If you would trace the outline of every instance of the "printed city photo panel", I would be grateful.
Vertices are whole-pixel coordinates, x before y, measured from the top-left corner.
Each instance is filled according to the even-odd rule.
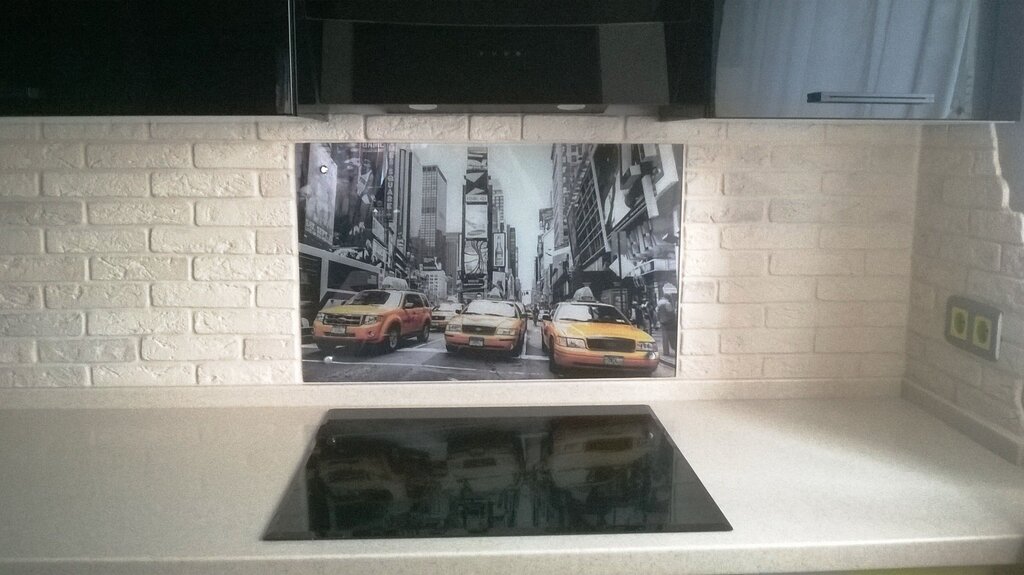
[[[307,383],[345,383],[674,377],[676,364],[684,147],[674,144],[454,145],[379,143],[309,143],[296,146],[296,171],[303,375]]]

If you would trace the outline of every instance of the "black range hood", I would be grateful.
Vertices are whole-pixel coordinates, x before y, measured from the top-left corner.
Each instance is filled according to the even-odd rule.
[[[297,6],[297,58],[300,113],[330,112],[371,105],[389,112],[602,112],[609,106],[655,106],[675,116],[705,116],[711,96],[713,0],[516,0],[299,0]]]

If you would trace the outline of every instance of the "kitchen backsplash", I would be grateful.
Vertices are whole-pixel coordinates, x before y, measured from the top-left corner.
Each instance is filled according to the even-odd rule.
[[[316,120],[234,122],[148,120],[52,122],[3,122],[0,132],[0,387],[255,385],[300,383],[293,143],[305,141],[552,142],[674,142],[688,145],[681,307],[682,347],[678,365],[681,380],[746,380],[754,396],[778,382],[800,381],[807,395],[829,386],[855,393],[894,393],[903,374],[910,287],[911,252],[920,127],[906,124],[853,125],[798,122],[660,122],[647,117],[506,116],[343,116]]]
[[[1001,174],[995,131],[991,126],[954,127],[929,126],[923,132],[913,260],[912,302],[908,340],[908,367],[905,395],[932,411],[1008,460],[1024,463],[1024,405],[1021,398],[1024,385],[1024,214],[1011,208],[1010,190]],[[996,363],[962,351],[944,341],[946,300],[952,295],[966,296],[990,303],[1004,312],[1000,359]]]

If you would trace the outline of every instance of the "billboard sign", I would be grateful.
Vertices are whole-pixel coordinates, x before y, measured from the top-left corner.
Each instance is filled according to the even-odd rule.
[[[488,243],[485,241],[472,241],[466,243],[464,269],[467,276],[478,274],[483,275],[487,273],[487,264],[488,260],[487,255]]]
[[[388,219],[394,212],[396,207],[395,201],[396,169],[396,160],[397,146],[390,143],[387,147],[387,158],[385,182],[385,200],[384,204],[385,210],[384,214],[377,215]],[[392,221],[391,226],[394,230],[395,222]]]
[[[374,208],[382,200],[383,188],[388,168],[388,161],[383,144],[302,144],[308,146],[307,183],[299,192],[306,200],[304,238],[308,244],[316,244],[329,249],[344,247],[367,249],[373,234]]]
[[[486,240],[488,237],[488,209],[486,204],[467,204],[464,209],[464,224],[465,228],[464,237],[466,241],[475,240]]]
[[[493,268],[496,270],[501,270],[503,271],[507,264],[506,261],[506,233],[495,233],[493,236],[494,251],[493,262]]]
[[[304,243],[318,247],[331,248],[333,244],[336,196],[338,183],[338,166],[332,158],[329,145],[318,144],[310,146],[307,167],[307,184],[298,193],[305,196],[305,206]]]

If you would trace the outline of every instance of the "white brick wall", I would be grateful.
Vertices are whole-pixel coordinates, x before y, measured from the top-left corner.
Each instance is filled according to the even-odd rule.
[[[691,143],[687,179],[682,324],[684,340],[680,360],[682,376],[709,379],[897,379],[903,374],[906,326],[908,318],[919,127],[899,125],[837,125],[808,123],[734,122],[714,124],[718,130],[701,123],[649,124],[653,135],[672,141],[674,127],[679,126],[678,141]]]
[[[1010,210],[1007,183],[993,171],[998,165],[994,128],[987,126],[925,127],[922,144],[916,232],[913,254],[913,282],[907,350],[908,361],[905,394],[1013,462],[1024,463],[1024,406],[1021,399],[1024,386],[1024,332],[1016,326],[1024,326],[1024,268],[1019,265],[1024,238],[1024,215]],[[991,363],[945,343],[943,336],[946,301],[950,295],[962,295],[990,303],[1003,310],[1004,328],[1000,361]]]
[[[900,125],[832,125],[798,122],[659,122],[647,117],[517,116],[337,116],[324,121],[290,119],[255,122],[155,121],[6,122],[0,150],[0,386],[94,386],[299,383],[301,379],[297,321],[295,211],[292,167],[294,142],[369,140],[460,142],[644,141],[682,143],[689,149],[684,229],[685,242],[680,377],[706,379],[893,379],[903,372],[903,337],[907,316],[919,127]],[[943,254],[960,259],[986,254],[986,270],[994,273],[991,231],[1020,225],[973,207],[969,216],[943,214],[990,245],[948,246]],[[935,165],[976,164],[974,151],[953,151],[948,158],[927,160]],[[967,182],[946,185],[940,192],[963,203]],[[1021,257],[1003,250],[999,268],[1019,266]],[[988,194],[998,193],[999,184],[989,177]],[[992,285],[989,277],[975,274],[973,282]]]

